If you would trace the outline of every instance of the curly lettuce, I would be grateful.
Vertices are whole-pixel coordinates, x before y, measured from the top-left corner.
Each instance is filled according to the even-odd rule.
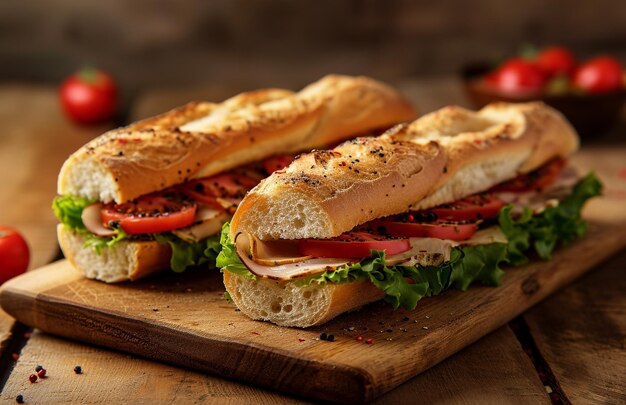
[[[567,244],[584,235],[587,230],[587,224],[581,217],[581,211],[586,201],[602,193],[602,184],[594,173],[589,173],[574,186],[571,193],[556,206],[547,208],[538,214],[534,215],[531,209],[526,208],[521,215],[516,218],[511,215],[512,206],[506,206],[499,213],[499,225],[509,241],[508,251],[508,258],[511,264],[518,266],[526,263],[530,260],[527,255],[534,251],[541,259],[550,260],[552,252],[558,243]]]
[[[356,263],[348,264],[337,269],[294,281],[297,285],[305,287],[314,284],[343,283],[366,280],[385,292],[385,300],[395,308],[413,309],[422,297],[437,295],[452,287],[464,291],[475,282],[493,286],[498,286],[504,273],[501,266],[507,263],[516,266],[526,263],[529,259],[526,255],[533,250],[543,259],[548,260],[552,251],[558,243],[568,243],[586,233],[586,224],[581,218],[581,210],[587,200],[601,193],[602,186],[595,174],[591,173],[577,183],[570,194],[558,206],[546,209],[538,215],[533,215],[532,210],[526,209],[521,216],[516,218],[511,215],[512,206],[507,206],[502,209],[498,218],[499,225],[508,239],[508,243],[496,243],[474,246],[454,247],[451,252],[450,260],[438,266],[404,265],[387,266],[384,251],[371,250],[371,256]],[[216,259],[217,267],[254,281],[257,277],[249,271],[237,256],[234,245],[229,235],[230,227],[228,223],[223,226],[220,241],[222,249]]]
[[[169,244],[172,250],[172,256],[170,262],[172,270],[176,272],[182,272],[189,267],[207,264],[211,267],[215,267],[215,261],[220,249],[220,236],[216,235],[194,243],[190,243],[181,239],[170,233],[152,234],[157,242],[164,244]]]

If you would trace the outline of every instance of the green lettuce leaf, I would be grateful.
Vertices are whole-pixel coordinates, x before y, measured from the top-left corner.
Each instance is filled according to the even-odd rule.
[[[52,206],[54,213],[61,223],[70,229],[77,231],[87,231],[81,219],[81,215],[84,208],[93,203],[93,201],[91,200],[79,197],[62,196],[58,196],[54,198]]]
[[[216,261],[216,266],[221,269],[222,272],[227,271],[256,281],[256,276],[248,270],[246,266],[242,263],[236,253],[234,244],[230,237],[230,223],[228,222],[223,225],[220,240],[221,250],[217,256]]]
[[[130,237],[120,228],[115,229],[115,236],[109,238],[96,236],[87,230],[81,219],[81,215],[84,208],[93,203],[93,200],[86,199],[81,197],[61,196],[57,196],[53,201],[52,207],[56,216],[65,227],[86,237],[83,247],[87,248],[91,248],[95,250],[97,254],[101,254],[102,249],[113,246],[119,242]]]
[[[574,186],[571,194],[564,199],[555,207],[547,208],[537,215],[533,215],[532,211],[528,208],[516,219],[511,214],[512,206],[506,206],[500,212],[498,220],[502,230],[509,240],[508,259],[510,263],[517,266],[528,262],[527,253],[534,251],[541,259],[549,260],[552,252],[558,243],[566,244],[584,235],[587,229],[587,224],[581,218],[581,211],[586,201],[593,197],[600,195],[602,190],[602,185],[594,173],[589,173]]]
[[[529,260],[526,255],[533,248],[543,259],[548,259],[557,243],[567,243],[584,234],[586,230],[586,224],[581,220],[580,213],[585,202],[590,198],[600,194],[602,185],[594,174],[590,173],[575,186],[571,194],[556,207],[548,208],[534,217],[532,211],[526,210],[517,219],[511,216],[512,205],[504,207],[499,214],[499,224],[508,239],[508,243],[496,243],[474,246],[456,247],[452,249],[450,260],[438,266],[386,266],[384,252],[372,250],[371,256],[356,263],[343,266],[337,269],[294,281],[298,286],[305,287],[313,284],[344,283],[362,280],[370,281],[385,293],[385,300],[396,308],[413,309],[421,298],[439,294],[452,287],[464,291],[474,282],[495,286],[499,284],[504,273],[500,266],[505,263],[517,266],[525,263]],[[228,223],[223,226],[220,241],[222,249],[217,258],[217,267],[254,280],[257,278],[242,263],[236,253],[234,245],[229,235],[230,227]]]
[[[114,230],[116,234],[111,238],[99,237],[87,231],[83,233],[86,237],[86,241],[83,245],[84,248],[91,248],[95,250],[97,254],[101,254],[102,249],[111,247],[115,245],[119,242],[123,240],[129,239],[129,235],[124,232],[120,227]]]
[[[183,272],[187,267],[196,266],[207,264],[211,267],[215,267],[215,261],[220,249],[220,238],[218,234],[195,243],[191,243],[184,241],[170,233],[152,234],[157,242],[164,244],[169,244],[172,250],[172,255],[170,263],[172,270],[176,272]]]

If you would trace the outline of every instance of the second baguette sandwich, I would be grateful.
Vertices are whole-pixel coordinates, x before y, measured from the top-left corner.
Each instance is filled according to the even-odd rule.
[[[289,163],[294,153],[331,145],[354,136],[386,128],[415,117],[415,111],[409,102],[392,88],[369,78],[330,75],[296,93],[287,90],[271,89],[244,93],[220,103],[192,103],[159,116],[147,119],[107,133],[88,143],[69,157],[62,167],[58,180],[58,195],[53,205],[59,221],[58,236],[62,250],[71,263],[88,277],[108,282],[134,280],[170,267],[179,272],[188,266],[214,262],[219,246],[218,234],[223,223],[228,220],[245,194],[263,178]]]
[[[477,113],[453,106],[427,115],[408,125],[401,125],[378,137],[363,137],[348,141],[329,151],[315,151],[300,157],[284,170],[276,172],[253,189],[241,203],[229,226],[224,227],[221,252],[216,262],[222,268],[227,291],[239,310],[254,319],[267,320],[283,326],[307,327],[323,323],[342,313],[383,298],[396,307],[414,308],[420,297],[438,294],[453,286],[464,290],[474,281],[497,285],[503,273],[499,265],[506,262],[516,265],[526,262],[530,248],[546,260],[557,243],[570,241],[584,233],[585,225],[579,216],[584,201],[600,193],[600,184],[592,174],[580,180],[564,159],[578,148],[578,136],[560,113],[540,103],[514,104],[491,104]]]

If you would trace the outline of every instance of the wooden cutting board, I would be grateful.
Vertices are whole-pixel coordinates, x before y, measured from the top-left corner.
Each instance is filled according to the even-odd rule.
[[[219,273],[198,271],[181,275],[167,274],[143,282],[109,285],[85,279],[65,261],[60,261],[12,280],[2,287],[0,298],[4,310],[22,322],[50,333],[133,353],[154,359],[308,397],[345,402],[363,402],[374,398],[442,360],[500,326],[559,288],[569,283],[625,245],[626,227],[603,227],[593,223],[588,237],[558,252],[552,261],[509,270],[499,288],[476,286],[466,292],[450,291],[442,296],[424,299],[415,311],[393,310],[383,303],[373,304],[359,311],[342,316],[322,327],[305,330],[283,328],[248,319],[223,299],[223,287]],[[334,334],[335,342],[319,341],[320,332]],[[375,340],[371,345],[364,342],[369,338]]]
[[[475,286],[466,292],[449,291],[441,296],[423,299],[414,311],[394,310],[383,303],[372,304],[359,311],[343,315],[323,326],[305,330],[284,328],[248,319],[223,299],[223,286],[219,272],[201,271],[161,275],[140,282],[109,285],[85,279],[64,260],[23,275],[4,284],[0,291],[0,301],[4,310],[22,322],[50,333],[128,352],[184,367],[203,371],[307,397],[350,403],[368,401],[395,387],[492,331],[626,246],[626,179],[622,179],[623,153],[604,153],[602,161],[578,158],[583,168],[589,163],[596,165],[607,186],[605,197],[594,200],[587,208],[585,215],[591,223],[587,237],[555,252],[553,260],[507,270],[499,288]],[[335,335],[335,342],[322,341],[318,338],[321,331]]]

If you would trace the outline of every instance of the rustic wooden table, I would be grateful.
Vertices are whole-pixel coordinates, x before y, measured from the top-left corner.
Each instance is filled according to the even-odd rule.
[[[622,252],[571,286],[543,302],[517,319],[379,399],[375,403],[550,403],[626,403],[626,397],[626,279],[622,271],[626,265],[626,252]],[[216,377],[185,370],[124,354],[64,340],[28,329],[0,311],[0,400],[11,403],[19,393],[23,395],[27,403],[267,403],[304,403],[308,401]],[[55,193],[56,177],[61,164],[68,154],[108,127],[80,128],[67,122],[60,114],[54,87],[3,85],[0,90],[0,223],[19,228],[29,241],[32,254],[31,268],[39,267],[58,256],[55,229],[56,221],[50,210],[51,200]],[[183,90],[154,90],[139,97],[130,114],[131,119],[142,118],[193,99],[220,100],[242,89],[221,85],[214,88],[199,88]],[[466,104],[458,83],[448,78],[397,83],[422,111],[429,111],[447,104]],[[607,152],[606,145],[610,143],[612,152],[624,155],[624,165],[616,175],[626,177],[626,155],[626,132],[623,125],[614,134],[589,148]],[[27,379],[38,364],[45,365],[49,377],[33,385]],[[80,365],[85,373],[76,376],[73,371],[74,365]]]

